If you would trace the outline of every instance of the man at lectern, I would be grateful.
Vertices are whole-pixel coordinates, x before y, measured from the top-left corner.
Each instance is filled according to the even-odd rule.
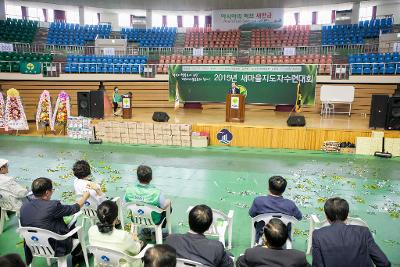
[[[231,88],[228,92],[228,94],[240,94],[240,90],[237,86],[236,83],[233,82],[231,86]]]

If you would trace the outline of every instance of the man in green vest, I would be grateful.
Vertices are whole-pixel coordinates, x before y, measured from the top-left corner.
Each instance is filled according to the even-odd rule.
[[[165,197],[161,190],[150,184],[152,177],[152,170],[149,166],[141,165],[137,169],[137,176],[139,183],[133,186],[128,187],[125,194],[124,198],[125,202],[141,202],[155,206],[165,210],[171,206],[171,201]],[[165,212],[161,213],[162,214],[156,213],[152,214],[153,221],[157,224],[159,224],[165,216]]]

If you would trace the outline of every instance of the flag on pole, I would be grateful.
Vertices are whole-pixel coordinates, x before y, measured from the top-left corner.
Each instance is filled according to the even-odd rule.
[[[178,81],[176,84],[176,88],[175,103],[175,107],[174,105],[175,110],[179,109],[180,101],[180,97],[179,92]]]

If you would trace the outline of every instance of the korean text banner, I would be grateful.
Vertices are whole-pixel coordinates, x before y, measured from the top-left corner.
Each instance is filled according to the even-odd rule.
[[[314,105],[315,97],[316,75],[316,65],[213,65],[169,65],[169,97],[170,101],[175,101],[177,96],[182,102],[225,102],[226,95],[235,82],[241,93],[247,95],[246,99],[246,103],[278,104],[294,104],[296,100],[297,86],[300,81],[300,90],[302,97],[302,104],[307,105]]]
[[[262,28],[270,28],[274,29],[282,27],[283,23],[283,18],[284,10],[280,8],[263,8],[259,9],[240,9],[212,10],[212,25],[213,29],[228,30],[233,29],[248,30]]]

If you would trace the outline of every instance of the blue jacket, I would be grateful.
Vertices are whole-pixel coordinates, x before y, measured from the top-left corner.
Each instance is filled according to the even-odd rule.
[[[269,195],[265,196],[259,196],[255,198],[251,207],[248,214],[252,217],[256,217],[258,215],[268,213],[281,213],[286,215],[295,217],[296,219],[301,220],[302,218],[302,214],[296,205],[292,200],[286,199],[281,196],[276,196]],[[264,222],[260,222],[255,225],[256,231],[256,243],[262,235],[265,224]],[[288,227],[289,235],[291,231],[291,224]]]

